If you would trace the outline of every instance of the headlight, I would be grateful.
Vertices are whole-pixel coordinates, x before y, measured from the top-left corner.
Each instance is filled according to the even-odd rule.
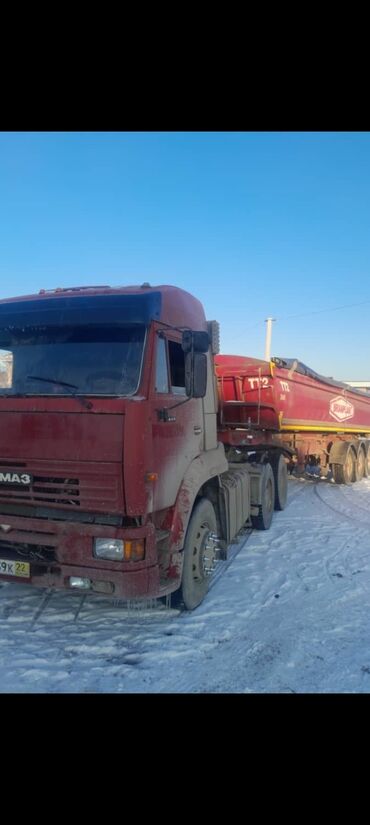
[[[123,560],[124,554],[124,544],[123,540],[98,538],[94,540],[94,547],[93,554],[96,558],[100,558],[112,560]]]
[[[93,550],[94,557],[108,560],[127,561],[142,561],[145,557],[145,543],[144,539],[128,540],[108,539],[98,538],[94,539]]]

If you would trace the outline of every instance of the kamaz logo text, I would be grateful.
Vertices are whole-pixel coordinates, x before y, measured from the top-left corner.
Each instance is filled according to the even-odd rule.
[[[32,479],[30,475],[26,473],[19,474],[11,472],[0,472],[0,484],[8,484],[25,485],[29,485]]]
[[[342,396],[337,396],[330,401],[329,411],[330,415],[338,421],[342,422],[353,417],[354,415],[354,407],[352,403]]]

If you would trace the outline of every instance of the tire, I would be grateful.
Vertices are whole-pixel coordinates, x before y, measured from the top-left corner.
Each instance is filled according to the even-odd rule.
[[[332,469],[334,481],[339,484],[343,484],[343,483],[348,485],[352,483],[355,471],[355,467],[357,459],[354,450],[350,447],[347,452],[344,464],[332,464]]]
[[[361,445],[358,450],[357,458],[355,466],[355,476],[354,481],[361,481],[365,474],[366,454],[364,449]]]
[[[365,478],[370,477],[370,444],[365,451],[365,459],[364,472],[364,476]]]
[[[261,486],[261,496],[262,502],[259,508],[259,512],[257,516],[252,515],[251,517],[252,525],[255,529],[266,530],[270,527],[274,510],[275,496],[275,484],[273,471],[271,465],[268,463],[263,466]]]
[[[188,525],[184,546],[182,580],[180,590],[175,594],[177,603],[183,604],[187,610],[193,610],[201,603],[208,590],[209,582],[209,575],[206,575],[204,568],[206,546],[209,534],[218,532],[215,512],[213,506],[207,499],[203,498],[195,506]]]
[[[285,508],[287,501],[288,479],[287,465],[281,452],[277,456],[273,456],[271,460],[271,464],[274,476],[275,487],[274,508],[276,511],[280,511]]]

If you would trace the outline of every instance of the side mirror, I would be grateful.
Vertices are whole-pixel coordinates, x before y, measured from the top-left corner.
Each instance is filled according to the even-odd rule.
[[[204,353],[194,352],[188,352],[185,357],[185,383],[186,395],[191,398],[202,398],[206,395],[207,381],[207,357]]]
[[[210,342],[210,337],[208,332],[200,331],[184,330],[182,334],[182,348],[185,353],[192,351],[200,353],[207,353],[209,348]]]

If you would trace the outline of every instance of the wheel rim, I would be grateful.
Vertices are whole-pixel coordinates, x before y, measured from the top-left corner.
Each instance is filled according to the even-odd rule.
[[[365,456],[364,452],[362,448],[360,448],[357,459],[357,472],[358,478],[360,481],[363,477],[365,473]]]
[[[370,476],[370,447],[367,451],[366,457],[365,460],[365,464],[366,472],[367,476]]]
[[[209,575],[209,569],[212,565],[214,557],[215,549],[214,543],[210,539],[211,533],[208,523],[204,522],[199,528],[197,532],[193,546],[192,559],[192,573],[194,581],[202,582],[207,575]]]
[[[349,449],[346,458],[343,469],[344,469],[344,475],[347,482],[351,482],[354,470],[354,455],[352,449]]]

